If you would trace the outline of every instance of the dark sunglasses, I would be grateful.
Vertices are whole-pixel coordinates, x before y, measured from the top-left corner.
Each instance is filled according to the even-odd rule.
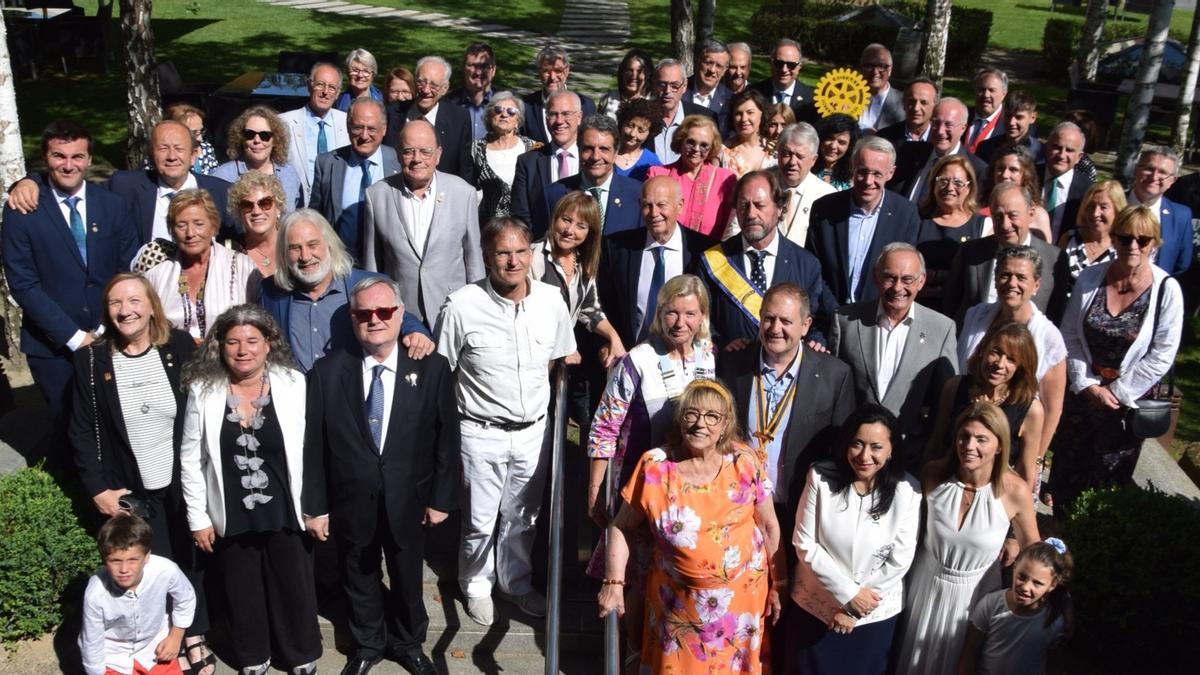
[[[780,59],[773,59],[772,62],[777,68],[792,70],[797,68],[801,65],[800,62],[795,62],[787,61]]]
[[[515,116],[518,114],[518,110],[514,107],[496,105],[491,108],[491,112],[497,115],[504,114],[510,116]]]
[[[1125,247],[1129,247],[1136,240],[1140,248],[1145,249],[1152,245],[1154,241],[1154,237],[1146,235],[1139,236],[1120,234],[1114,234],[1113,237],[1114,238]]]
[[[273,132],[269,130],[261,131],[257,131],[249,129],[243,129],[242,134],[243,140],[248,141],[252,140],[257,136],[262,142],[270,142],[273,137]]]
[[[398,306],[392,306],[390,307],[379,307],[371,309],[357,309],[351,310],[351,314],[355,320],[361,323],[366,323],[370,322],[373,315],[376,315],[382,321],[386,321],[390,320],[399,308]]]
[[[252,211],[256,204],[260,210],[266,211],[272,209],[275,205],[275,200],[273,196],[267,196],[260,199],[256,202],[248,199],[244,199],[239,202],[239,207],[241,211]]]

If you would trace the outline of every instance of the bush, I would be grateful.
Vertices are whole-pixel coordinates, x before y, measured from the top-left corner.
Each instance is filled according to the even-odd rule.
[[[1043,56],[1042,63],[1048,74],[1055,78],[1062,84],[1067,84],[1069,66],[1076,60],[1084,26],[1078,22],[1065,19],[1049,19],[1044,27],[1042,42]],[[1134,22],[1123,22],[1107,21],[1102,36],[1103,42],[1139,37],[1145,34],[1145,27]]]
[[[1078,617],[1074,645],[1113,665],[1114,672],[1184,672],[1195,664],[1184,662],[1185,653],[1194,656],[1196,634],[1200,634],[1200,618],[1194,610],[1200,599],[1200,510],[1190,500],[1130,486],[1087,491],[1077,499],[1062,534],[1076,562],[1075,578],[1069,583]]]
[[[62,616],[60,601],[69,589],[81,591],[86,578],[100,565],[94,541],[77,522],[70,501],[47,473],[39,468],[26,468],[0,479],[0,638],[6,642],[40,636],[60,623]]]

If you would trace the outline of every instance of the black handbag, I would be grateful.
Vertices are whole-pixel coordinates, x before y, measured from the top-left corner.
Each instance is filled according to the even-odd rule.
[[[1163,395],[1161,382],[1155,385],[1147,396],[1137,401],[1138,408],[1126,408],[1123,414],[1122,421],[1123,428],[1129,433],[1140,439],[1158,438],[1166,434],[1170,427],[1173,402],[1172,398],[1173,392],[1174,366],[1168,372],[1168,384]],[[1166,277],[1160,283],[1156,310],[1150,344],[1147,351],[1152,349],[1162,311],[1163,293],[1166,281],[1171,277]]]

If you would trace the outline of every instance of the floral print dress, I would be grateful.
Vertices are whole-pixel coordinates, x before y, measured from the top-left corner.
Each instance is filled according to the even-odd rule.
[[[653,560],[644,594],[646,604],[640,673],[644,675],[662,673],[761,673],[770,671],[762,637],[767,629],[766,602],[769,589],[768,556],[763,536],[755,521],[756,504],[771,499],[772,486],[759,458],[748,447],[727,455],[714,480],[702,486],[687,482],[661,448],[645,452],[622,496],[646,517],[653,540]]]

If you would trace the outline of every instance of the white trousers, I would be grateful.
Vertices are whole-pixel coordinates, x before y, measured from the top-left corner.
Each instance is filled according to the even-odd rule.
[[[510,432],[485,427],[475,422],[463,419],[460,424],[463,473],[462,508],[462,539],[459,554],[459,584],[467,598],[489,597],[497,581],[502,592],[517,596],[531,592],[531,558],[536,521],[541,504],[549,463],[542,462],[546,417],[526,429]]]

